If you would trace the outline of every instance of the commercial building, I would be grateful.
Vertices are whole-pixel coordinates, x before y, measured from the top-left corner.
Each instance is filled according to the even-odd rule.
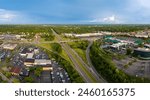
[[[29,58],[33,57],[34,53],[32,49],[28,48],[23,48],[19,54],[22,56],[27,56],[27,59],[29,56]]]
[[[65,33],[64,35],[67,37],[73,37],[80,38],[93,37],[102,36],[104,34],[100,33],[91,33],[79,34],[71,34]]]
[[[149,36],[145,34],[136,34],[135,37],[142,38],[148,38]]]
[[[136,50],[135,48],[133,54],[138,57],[142,59],[146,59],[144,60],[148,59],[149,61],[150,57],[150,49],[146,48],[137,48]]]
[[[119,50],[123,47],[127,47],[125,46],[129,43],[123,43],[119,42],[121,43],[117,43],[109,46],[112,48]]]
[[[24,61],[24,65],[29,67],[32,66],[42,66],[47,68],[48,67],[52,65],[52,64],[51,60],[43,59],[38,59],[28,58]]]
[[[35,54],[39,53],[39,49],[37,48],[35,48],[34,51]]]
[[[41,65],[42,66],[47,65],[51,65],[51,63],[52,65],[51,60],[43,59],[35,59],[34,65]]]
[[[52,71],[53,69],[52,65],[44,65],[46,66],[42,66],[42,70],[45,71]]]
[[[24,61],[24,65],[29,67],[34,65],[34,63],[35,59],[27,59]]]
[[[19,75],[19,74],[21,70],[21,68],[17,67],[13,67],[13,69],[12,67],[10,71],[11,73],[11,74],[16,76]]]
[[[12,50],[14,50],[17,46],[17,44],[2,44],[3,49]]]
[[[26,49],[23,49],[19,54],[22,56],[26,56],[27,55],[26,52],[27,52]]]
[[[146,48],[150,48],[150,44],[145,44],[144,47]]]
[[[28,59],[29,59],[33,58],[34,54],[35,53],[28,53],[27,58]]]

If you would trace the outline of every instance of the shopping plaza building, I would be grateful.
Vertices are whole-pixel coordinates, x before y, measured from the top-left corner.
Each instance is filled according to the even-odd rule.
[[[135,48],[133,54],[138,57],[142,59],[149,60],[150,60],[150,49],[148,48],[137,48],[136,50]]]

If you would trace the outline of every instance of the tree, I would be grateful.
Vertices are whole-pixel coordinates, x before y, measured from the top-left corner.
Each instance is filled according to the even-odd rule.
[[[51,33],[44,33],[40,36],[46,40],[44,41],[50,41],[54,40],[55,36]]]
[[[17,79],[13,79],[13,82],[15,83],[19,83],[21,82]]]
[[[34,71],[35,76],[40,77],[41,75],[42,69],[43,68],[39,67],[35,69],[37,70]]]
[[[30,72],[33,72],[35,69],[35,67],[30,67]]]
[[[132,49],[131,48],[127,48],[126,53],[126,55],[131,55],[132,51]]]
[[[33,78],[29,76],[30,77],[26,77],[25,76],[24,81],[28,83],[33,83],[34,82]]]
[[[125,63],[124,68],[128,68],[129,66],[130,65],[126,64]]]
[[[5,75],[8,79],[9,78],[11,77],[11,73],[10,72],[6,72]]]
[[[0,83],[3,81],[1,75],[0,77]]]
[[[61,53],[62,52],[62,48],[60,44],[56,43],[52,43],[54,44],[51,44],[52,50],[56,52]]]
[[[116,66],[114,62],[113,63],[112,59],[109,58],[111,58],[110,55],[109,55],[100,48],[99,49],[99,44],[98,46],[97,42],[94,42],[91,48],[90,53],[90,57],[93,64],[93,65],[98,72],[100,74],[109,82],[114,82],[112,83],[117,82],[117,83],[120,82],[118,83],[127,82],[141,82],[139,83],[143,82],[141,83],[146,82],[150,82],[150,80],[145,78],[143,78],[143,79],[132,76],[129,75],[123,72],[123,70],[119,70],[119,68],[116,72]],[[128,64],[124,65],[124,67],[126,68],[130,65]]]

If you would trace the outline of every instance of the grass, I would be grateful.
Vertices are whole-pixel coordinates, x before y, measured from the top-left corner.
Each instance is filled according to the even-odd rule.
[[[88,63],[86,57],[86,51],[79,48],[76,48],[72,47],[73,51],[74,49],[76,53],[77,51],[77,53],[82,59],[86,64]],[[79,64],[81,64],[79,65],[83,67],[81,67],[84,71],[93,81],[94,82],[96,82],[95,78],[91,75],[89,71],[87,71],[87,70],[82,64],[78,63]],[[67,43],[71,46],[73,46],[77,44],[74,42],[69,42],[71,43]],[[78,62],[80,62],[78,58],[75,57],[77,55],[74,55],[74,57]]]
[[[88,63],[88,62],[86,58],[86,51],[78,48],[76,48],[74,49],[83,60],[87,65]]]
[[[36,45],[39,46],[48,50],[52,51],[51,44],[49,43],[41,43]],[[60,54],[61,56],[65,58],[65,59],[71,63],[72,63],[68,56],[64,50],[62,50],[62,52]],[[42,37],[40,41],[42,42],[46,42],[45,41]],[[55,52],[55,51],[54,50],[54,52]]]
[[[85,73],[94,83],[97,82],[96,80],[91,74],[85,67],[85,66],[82,65],[81,62],[76,56],[73,52],[70,52],[71,54],[78,63],[80,66],[80,67]],[[69,49],[68,48],[68,50],[69,50]]]
[[[73,52],[71,52],[70,48],[67,47],[66,48],[77,62],[82,70],[86,73],[87,76],[89,77],[93,82],[96,82],[96,80],[91,74],[85,67],[84,65],[81,64],[81,61],[76,56]],[[55,36],[56,41],[59,41],[59,37]],[[71,61],[71,64],[73,64],[73,62]],[[61,40],[63,40],[63,38]],[[65,52],[66,52],[66,51]],[[66,53],[65,53],[66,54]]]
[[[74,52],[78,52],[77,53],[87,65],[88,63],[88,62],[86,58],[86,50],[85,50],[75,47],[77,45],[76,42],[70,42],[67,44],[71,46],[70,47],[74,50],[76,51]]]

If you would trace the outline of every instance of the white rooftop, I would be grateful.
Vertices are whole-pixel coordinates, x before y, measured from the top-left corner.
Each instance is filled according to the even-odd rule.
[[[51,64],[51,60],[43,59],[35,59],[35,60],[34,64],[37,65],[47,65]]]

